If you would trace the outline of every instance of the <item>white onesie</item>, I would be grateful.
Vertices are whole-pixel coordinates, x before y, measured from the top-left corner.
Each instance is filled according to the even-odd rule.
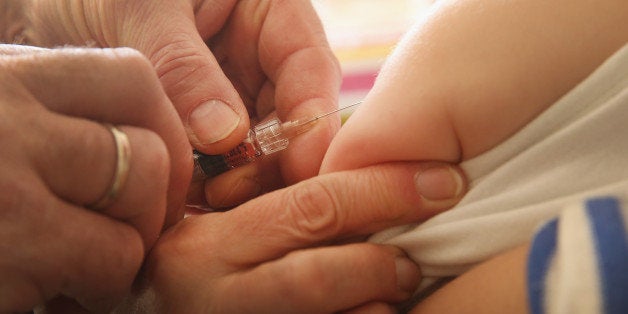
[[[462,163],[471,184],[469,192],[455,208],[440,214],[421,224],[390,229],[373,236],[370,240],[400,246],[420,265],[424,278],[423,287],[439,278],[459,275],[473,266],[499,253],[530,240],[540,224],[556,216],[568,205],[596,195],[628,195],[628,44],[616,53],[581,83],[512,137],[484,154]]]

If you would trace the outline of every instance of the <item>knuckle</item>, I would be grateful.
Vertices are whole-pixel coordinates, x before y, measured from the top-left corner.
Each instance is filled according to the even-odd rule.
[[[158,79],[153,67],[149,60],[140,52],[132,48],[122,47],[124,48],[109,48],[104,50],[104,53],[109,56],[106,66],[109,66],[114,69],[120,77],[125,78],[125,81],[132,81],[135,86],[134,88],[137,90],[137,85],[144,86],[159,85]]]
[[[125,86],[129,82],[133,82],[132,91],[131,95],[144,90],[143,86],[158,84],[158,80],[151,64],[145,56],[140,52],[132,48],[124,47],[119,48],[106,48],[102,49],[84,48],[66,48],[50,51],[50,55],[56,55],[63,60],[67,61],[65,67],[73,67],[90,68],[92,73],[97,73],[100,75],[88,76],[89,79],[102,79],[104,73],[107,79],[113,82],[117,82],[121,87]]]
[[[298,185],[288,193],[286,204],[288,222],[299,235],[309,240],[321,240],[337,233],[342,225],[342,218],[338,198],[331,188],[319,180],[314,179]]]
[[[197,83],[200,78],[210,76],[218,79],[222,72],[220,68],[212,66],[207,60],[207,56],[193,46],[186,40],[179,39],[170,41],[160,46],[149,54],[150,59],[155,66],[156,72],[164,86],[168,94],[175,103],[179,100],[186,99],[197,92],[200,87]]]
[[[131,145],[127,179],[122,186],[119,197],[115,199],[114,203],[102,212],[130,223],[138,228],[149,244],[156,238],[157,226],[162,224],[166,209],[169,178],[171,166],[168,151],[160,137],[155,133],[147,129],[126,126],[121,128],[128,136]],[[111,183],[113,170],[107,170],[105,178]],[[115,165],[115,161],[109,163]]]
[[[169,112],[170,103],[162,88],[162,85],[153,66],[147,58],[140,52],[131,48],[113,48],[109,50],[112,57],[110,58],[114,72],[110,76],[122,78],[119,88],[120,92],[124,94],[129,101],[135,103],[135,109],[150,117],[162,115],[164,111]]]
[[[134,279],[142,264],[144,257],[144,245],[141,236],[133,227],[120,224],[115,233],[107,234],[113,240],[107,244],[85,250],[77,256],[83,261],[80,265],[75,265],[77,273],[67,279],[74,280],[81,278],[87,278],[96,282],[100,281],[108,283],[102,287],[104,294],[115,294],[120,291],[124,291],[130,288]],[[97,243],[101,240],[102,234],[88,232],[84,234],[85,239],[81,239],[82,243]]]
[[[399,206],[404,204],[400,197],[398,191],[400,187],[398,178],[387,170],[379,168],[370,168],[359,174],[356,180],[360,182],[359,190],[352,191],[351,195],[368,195],[368,198],[358,200],[364,209],[362,214],[363,223],[389,222],[398,221],[408,214],[408,210],[413,210],[414,206]]]
[[[153,52],[151,55],[151,60],[157,65],[159,76],[160,77],[166,76],[173,71],[178,71],[182,68],[190,68],[200,66],[207,66],[208,64],[204,56],[186,40],[173,40],[164,44]]]
[[[122,281],[122,287],[130,286],[135,275],[139,269],[143,261],[144,255],[144,246],[143,241],[139,233],[133,229],[128,232],[122,233],[122,238],[120,243],[126,243],[126,249],[122,250],[118,250],[116,256],[112,261],[113,265],[112,269],[120,269],[120,274]]]
[[[275,275],[278,280],[278,287],[283,288],[282,295],[288,296],[286,299],[294,303],[297,307],[302,304],[320,304],[320,302],[324,302],[331,296],[335,295],[338,288],[337,283],[332,280],[328,270],[321,261],[299,251],[287,254],[286,259],[286,263],[280,272]],[[309,287],[305,290],[298,287]]]
[[[198,237],[199,231],[205,229],[204,225],[200,224],[196,217],[191,217],[179,222],[160,237],[158,241],[151,250],[147,258],[145,266],[146,270],[156,279],[160,281],[177,280],[174,276],[172,270],[181,266],[181,256],[189,256],[192,254],[198,254],[198,252],[207,252],[210,256],[213,248],[211,241],[201,240]]]
[[[162,138],[156,133],[149,130],[145,129],[140,132],[139,138],[141,138],[142,148],[142,161],[143,167],[150,170],[151,174],[158,177],[160,179],[167,179],[169,175],[170,165],[170,160],[168,148]]]
[[[0,190],[4,192],[0,194],[0,222],[4,222],[8,223],[2,229],[9,234],[8,231],[11,230],[27,233],[34,230],[28,230],[16,229],[11,222],[18,221],[25,216],[31,216],[31,222],[39,221],[38,216],[35,212],[44,208],[48,208],[47,204],[48,200],[43,197],[38,193],[33,181],[28,178],[28,175],[19,171],[11,173],[9,169],[0,169]]]
[[[152,77],[155,76],[152,65],[146,57],[142,53],[135,49],[126,47],[120,48],[112,48],[106,49],[111,55],[113,60],[118,63],[122,67],[131,68],[131,73],[135,73],[144,76],[148,76]]]
[[[94,253],[91,258],[96,257],[97,260],[92,260],[85,265],[92,265],[89,269],[83,269],[84,276],[89,277],[94,277],[108,283],[105,288],[104,294],[118,295],[127,291],[130,289],[137,274],[144,260],[144,245],[141,236],[134,230],[124,232],[120,232],[118,236],[120,241],[118,243],[120,247],[108,250],[103,250],[100,254]],[[101,265],[97,270],[93,269],[93,265]],[[87,260],[91,257],[84,257]]]

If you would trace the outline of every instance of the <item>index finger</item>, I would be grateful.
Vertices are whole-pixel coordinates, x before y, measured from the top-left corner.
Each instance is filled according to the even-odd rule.
[[[389,227],[421,221],[456,204],[463,194],[465,182],[459,169],[445,164],[433,163],[404,163],[380,164],[366,168],[318,176],[287,188],[270,193],[246,203],[228,213],[207,215],[199,219],[225,219],[223,225],[234,230],[222,230],[231,236],[223,241],[221,249],[226,251],[218,255],[230,258],[237,264],[255,263],[279,257],[293,250],[322,244],[326,241],[357,235],[366,235]]]
[[[329,46],[321,23],[310,1],[276,1],[271,4],[266,17],[266,22],[260,33],[259,56],[261,65],[268,76],[275,84],[275,108],[281,121],[287,121],[314,116],[331,111],[337,107],[337,100],[341,79],[339,64]],[[326,150],[333,136],[340,127],[340,118],[330,118],[319,121],[312,130],[291,140],[291,145],[281,156],[281,171],[286,183],[290,184],[316,175]]]

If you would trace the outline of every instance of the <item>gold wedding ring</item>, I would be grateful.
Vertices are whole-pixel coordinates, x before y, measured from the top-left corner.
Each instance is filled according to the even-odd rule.
[[[130,141],[125,133],[114,126],[110,124],[104,124],[104,126],[108,128],[113,135],[116,146],[116,155],[117,157],[116,166],[112,182],[107,192],[97,201],[93,205],[89,205],[88,207],[95,210],[100,210],[109,207],[117,198],[121,190],[123,189],[128,177],[130,165],[131,151]]]

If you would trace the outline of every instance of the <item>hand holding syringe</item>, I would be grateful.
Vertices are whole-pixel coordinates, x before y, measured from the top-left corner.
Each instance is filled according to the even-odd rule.
[[[257,125],[249,131],[247,138],[235,148],[225,154],[219,155],[207,155],[194,150],[194,179],[213,177],[232,169],[236,168],[254,161],[262,157],[282,150],[288,147],[290,139],[311,129],[318,120],[345,109],[353,107],[362,102],[358,102],[351,105],[347,106],[313,117],[283,122],[275,118]]]

